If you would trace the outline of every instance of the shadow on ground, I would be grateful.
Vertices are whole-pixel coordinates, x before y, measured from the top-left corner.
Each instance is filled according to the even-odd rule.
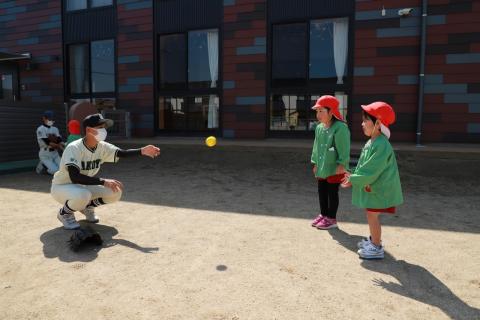
[[[82,227],[88,226],[100,234],[103,240],[103,245],[99,246],[91,244],[85,244],[78,253],[71,251],[68,245],[68,241],[74,231],[70,230],[66,230],[60,227],[47,231],[40,236],[40,240],[43,244],[43,253],[46,258],[57,258],[61,261],[66,262],[90,262],[97,258],[99,251],[113,246],[120,245],[145,253],[150,253],[158,251],[158,247],[142,247],[128,240],[114,238],[118,233],[117,229],[113,227],[99,224],[92,225],[82,220],[80,223]]]
[[[155,205],[215,211],[309,219],[316,215],[319,209],[316,182],[312,176],[310,164],[310,151],[306,149],[261,148],[255,147],[227,147],[209,148],[194,146],[178,146],[168,145],[162,148],[162,155],[154,160],[148,158],[122,159],[118,164],[104,164],[98,176],[118,179],[125,184],[124,201]],[[407,156],[400,156],[399,163],[405,199],[405,204],[398,208],[398,215],[385,219],[386,224],[402,227],[480,233],[480,215],[475,214],[480,206],[480,185],[470,183],[469,179],[458,175],[462,172],[468,176],[469,172],[480,165],[480,159],[461,160],[449,159],[428,159],[427,163]],[[50,189],[50,177],[28,172],[0,176],[0,187],[48,193]],[[366,223],[362,210],[351,206],[351,190],[340,191],[341,202],[338,217],[341,222]]]
[[[385,259],[381,260],[362,260],[361,265],[364,269],[394,277],[398,283],[391,282],[387,282],[382,279],[374,279],[373,284],[391,292],[438,308],[444,312],[450,319],[459,320],[465,320],[480,319],[480,310],[470,306],[463,301],[456,295],[443,283],[424,267],[409,263],[403,260],[398,260],[387,252],[385,252]],[[340,229],[330,229],[329,232],[333,239],[347,249],[357,253],[357,244],[363,237],[356,235],[351,235]]]

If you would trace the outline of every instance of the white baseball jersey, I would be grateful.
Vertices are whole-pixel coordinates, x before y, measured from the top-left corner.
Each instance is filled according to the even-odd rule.
[[[44,125],[40,125],[37,129],[36,133],[37,135],[37,139],[39,146],[40,149],[44,148],[48,148],[48,146],[43,139],[48,138],[49,135],[52,134],[56,135],[57,137],[61,137],[58,128],[51,126],[49,127]]]
[[[52,184],[72,184],[69,174],[68,169],[69,166],[74,166],[78,168],[81,174],[92,177],[98,173],[101,164],[107,162],[118,162],[117,152],[119,148],[109,143],[102,141],[98,142],[97,147],[93,150],[88,148],[85,144],[83,139],[79,139],[69,144],[65,149],[62,156],[59,169],[55,174],[52,181]]]

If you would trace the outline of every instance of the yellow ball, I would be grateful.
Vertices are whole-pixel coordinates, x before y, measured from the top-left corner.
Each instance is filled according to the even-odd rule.
[[[216,138],[214,136],[210,136],[206,138],[205,143],[208,147],[214,147],[216,144]]]

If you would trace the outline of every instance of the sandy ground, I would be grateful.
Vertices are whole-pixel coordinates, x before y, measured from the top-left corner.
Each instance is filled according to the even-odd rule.
[[[383,218],[383,240],[388,253],[384,261],[363,261],[358,258],[355,247],[357,241],[369,232],[363,212],[350,205],[350,191],[342,189],[339,213],[340,230],[322,231],[310,227],[310,220],[318,211],[316,185],[308,166],[309,150],[295,150],[231,147],[207,148],[188,146],[165,146],[159,159],[130,159],[102,167],[101,176],[117,178],[126,184],[122,202],[99,208],[100,223],[94,226],[106,241],[102,247],[88,247],[80,253],[72,253],[65,244],[71,232],[62,229],[55,216],[59,206],[49,195],[50,177],[33,173],[20,173],[0,176],[0,319],[348,319],[480,319],[480,188],[477,182],[480,159],[460,160],[437,159],[436,163],[422,162],[411,156],[400,156],[401,172],[406,202],[398,211],[398,215]],[[453,167],[464,173],[463,179],[454,179]],[[428,168],[438,175],[430,175]]]

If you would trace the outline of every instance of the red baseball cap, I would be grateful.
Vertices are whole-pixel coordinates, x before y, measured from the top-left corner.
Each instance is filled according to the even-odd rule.
[[[379,101],[366,105],[360,105],[365,112],[379,120],[381,124],[381,130],[383,134],[390,138],[390,131],[387,127],[395,122],[395,113],[392,107],[388,104],[384,102]]]
[[[339,106],[340,102],[339,101],[336,97],[329,95],[323,95],[317,100],[315,105],[311,108],[313,109],[324,108],[329,108],[334,116],[338,119],[342,121],[343,121],[343,118],[339,111]]]
[[[70,134],[74,134],[79,135],[80,133],[80,122],[76,120],[70,120],[68,124],[68,129]]]
[[[361,105],[361,106],[363,110],[377,119],[383,124],[387,127],[395,122],[395,113],[392,107],[388,104],[384,102],[379,101],[366,105]]]

